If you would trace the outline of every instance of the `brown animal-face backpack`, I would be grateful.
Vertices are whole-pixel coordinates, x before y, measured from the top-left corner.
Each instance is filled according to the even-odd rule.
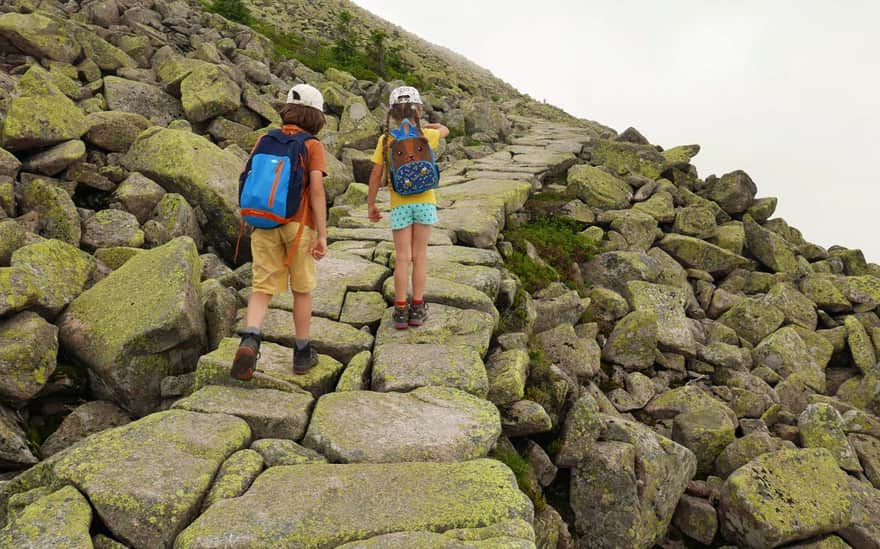
[[[385,163],[393,190],[401,195],[410,195],[419,194],[439,186],[440,174],[433,152],[430,147],[428,141],[417,126],[408,119],[404,119],[397,128],[389,131],[385,138]]]

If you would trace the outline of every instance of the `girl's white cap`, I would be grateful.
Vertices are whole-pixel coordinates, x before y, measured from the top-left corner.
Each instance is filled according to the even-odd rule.
[[[422,104],[419,92],[416,88],[409,86],[401,86],[393,90],[390,95],[389,102],[390,105],[407,103]]]
[[[287,97],[287,103],[304,105],[318,110],[323,112],[323,96],[319,90],[312,86],[307,84],[299,84],[292,87],[289,91]]]

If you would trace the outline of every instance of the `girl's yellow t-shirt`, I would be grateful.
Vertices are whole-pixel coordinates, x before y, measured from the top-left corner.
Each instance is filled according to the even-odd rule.
[[[391,199],[391,209],[401,205],[414,204],[437,204],[435,192],[433,189],[414,195],[402,196],[389,187]],[[440,133],[437,129],[424,128],[422,131],[432,150],[436,153],[440,145]],[[374,153],[371,159],[374,164],[383,165],[385,160],[383,159],[385,133],[380,138]]]

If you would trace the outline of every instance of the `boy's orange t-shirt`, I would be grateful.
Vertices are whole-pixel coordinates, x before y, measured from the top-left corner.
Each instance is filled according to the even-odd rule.
[[[306,170],[306,182],[299,209],[291,221],[302,223],[304,216],[310,211],[310,207],[305,206],[309,199],[309,179],[311,171],[320,171],[326,178],[327,174],[327,165],[326,161],[325,150],[322,143],[317,139],[311,139],[306,142],[306,147],[308,155]],[[281,129],[286,135],[293,135],[305,131],[296,125],[284,125]],[[309,228],[315,229],[313,217],[309,214],[306,218],[305,223]]]

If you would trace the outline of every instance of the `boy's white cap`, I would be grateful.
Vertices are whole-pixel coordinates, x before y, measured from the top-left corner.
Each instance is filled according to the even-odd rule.
[[[312,86],[307,84],[299,84],[292,87],[289,91],[287,97],[287,103],[304,105],[318,110],[323,112],[323,96],[319,90]]]
[[[416,88],[409,86],[402,86],[392,90],[389,100],[390,105],[406,103],[423,104],[419,93]]]

